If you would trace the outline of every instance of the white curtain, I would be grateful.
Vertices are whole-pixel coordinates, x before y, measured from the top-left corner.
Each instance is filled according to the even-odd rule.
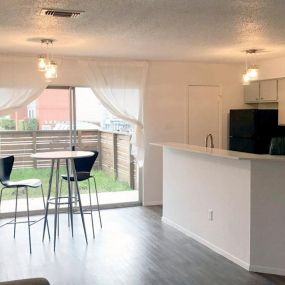
[[[117,117],[134,124],[135,128],[135,136],[132,136],[133,152],[137,156],[137,160],[142,164],[143,158],[143,95],[145,87],[148,68],[148,62],[124,61],[80,61],[83,68],[87,86],[89,86],[107,110]]]
[[[42,75],[37,69],[36,59],[29,57],[5,56],[1,56],[0,59],[0,115],[8,114],[16,110],[22,106],[27,104],[34,100],[46,88],[47,84],[44,79]]]

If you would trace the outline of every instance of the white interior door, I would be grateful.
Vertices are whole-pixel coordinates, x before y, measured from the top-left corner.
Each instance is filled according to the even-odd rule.
[[[221,107],[220,86],[206,86],[200,85],[198,86],[189,86],[188,91],[188,106],[187,110],[188,130],[188,143],[192,145],[205,146],[205,139],[207,135],[211,133],[214,139],[214,145],[217,149],[221,147]]]

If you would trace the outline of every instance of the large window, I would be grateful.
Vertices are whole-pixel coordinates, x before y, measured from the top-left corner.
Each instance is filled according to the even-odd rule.
[[[111,115],[102,105],[89,88],[64,88],[52,89],[48,88],[35,101],[8,115],[0,117],[0,149],[1,157],[9,155],[15,155],[15,163],[11,178],[15,180],[34,178],[38,178],[42,180],[45,192],[47,191],[50,166],[50,161],[35,161],[29,156],[35,152],[62,150],[69,150],[74,142],[72,135],[75,139],[77,149],[88,150],[98,150],[100,154],[93,171],[97,179],[98,189],[101,194],[102,203],[130,202],[138,200],[138,194],[135,190],[135,162],[130,150],[130,136],[133,130],[133,126]],[[6,211],[14,209],[7,204],[9,200],[13,200],[16,193],[12,190],[3,191],[3,197],[7,202]],[[30,197],[39,197],[41,192],[37,190],[30,190]],[[80,186],[83,192],[88,192],[87,183],[82,182]],[[63,184],[63,192],[67,191],[67,185]],[[69,106],[72,100],[75,107]],[[77,129],[71,132],[72,126]],[[63,174],[65,169],[61,168]],[[37,208],[36,203],[33,208]],[[117,195],[118,199],[113,198]],[[110,196],[113,192],[114,196]]]

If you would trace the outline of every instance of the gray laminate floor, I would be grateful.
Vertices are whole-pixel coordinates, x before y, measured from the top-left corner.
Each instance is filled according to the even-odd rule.
[[[161,222],[161,207],[133,207],[129,208],[115,209],[102,211],[103,229],[99,229],[99,223],[96,219],[96,240],[92,239],[89,217],[85,217],[88,223],[89,245],[86,247],[79,215],[75,219],[76,227],[74,240],[71,238],[67,223],[67,216],[62,213],[60,233],[56,253],[53,252],[52,241],[41,242],[42,222],[32,227],[32,236],[33,254],[29,255],[26,226],[19,224],[16,239],[12,239],[12,227],[8,226],[0,229],[0,282],[5,280],[40,276],[48,278],[52,285],[85,285],[124,284],[128,285],[145,284],[209,285],[229,285],[240,284],[253,285],[285,284],[285,278],[271,275],[265,275],[250,273]]]

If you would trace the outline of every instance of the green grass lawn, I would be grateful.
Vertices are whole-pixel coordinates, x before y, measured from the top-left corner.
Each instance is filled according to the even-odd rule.
[[[109,192],[124,191],[128,191],[132,190],[127,182],[121,182],[115,180],[104,172],[100,170],[98,171],[92,171],[92,175],[95,175],[96,178],[97,188],[99,192]],[[33,178],[36,178],[41,180],[43,184],[45,196],[47,195],[47,191],[48,187],[50,172],[50,168],[31,169],[25,168],[20,169],[13,169],[11,177],[11,180],[21,180]],[[15,189],[8,189],[3,191],[3,199],[15,199]],[[41,197],[41,193],[40,189],[29,189],[29,197]],[[88,193],[88,181],[83,181],[79,183],[80,190],[81,188],[81,193]],[[67,193],[67,182],[63,181],[62,193]],[[91,191],[94,192],[94,186],[93,179],[90,180]],[[60,170],[60,174],[64,174],[67,172],[63,166]],[[24,192],[19,190],[19,197],[24,197]],[[53,186],[55,182],[55,174],[53,180]],[[54,186],[53,188],[53,194],[54,192]]]

